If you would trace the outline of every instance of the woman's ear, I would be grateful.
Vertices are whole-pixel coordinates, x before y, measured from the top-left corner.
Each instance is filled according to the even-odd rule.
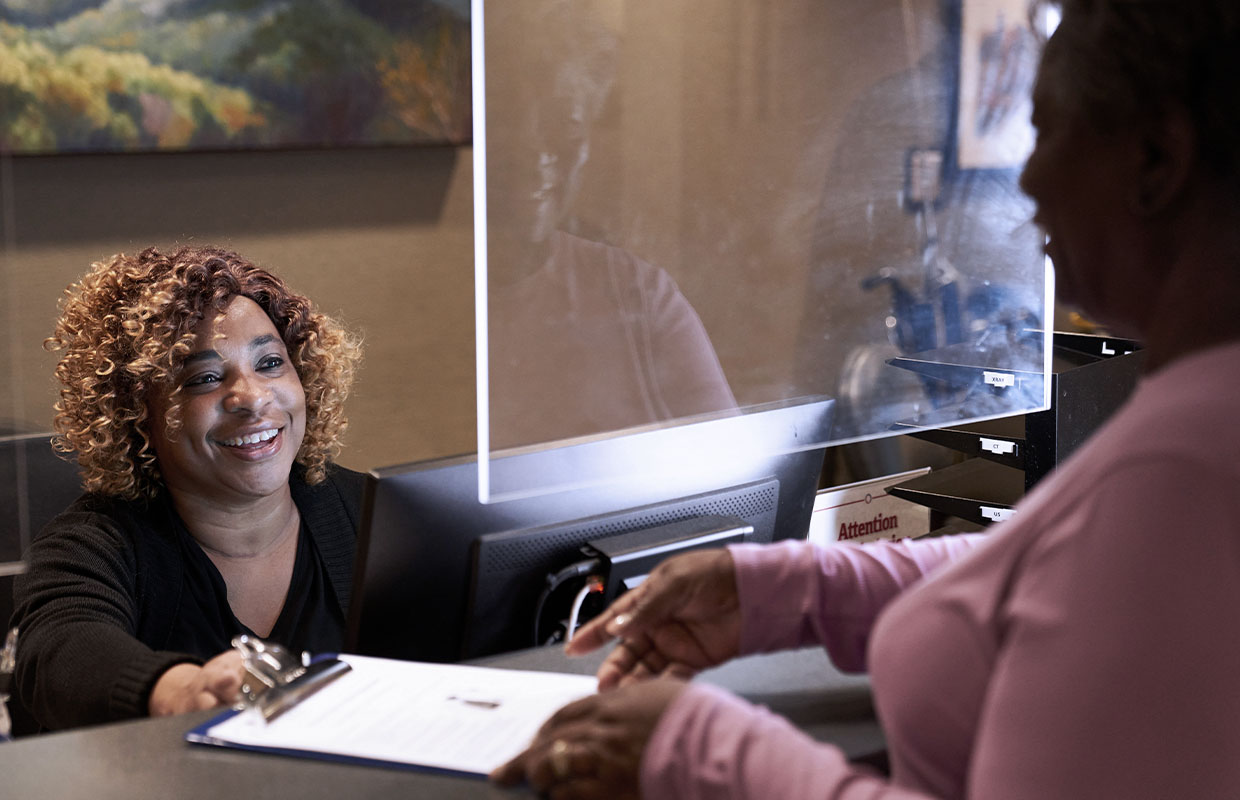
[[[1142,129],[1138,133],[1137,175],[1129,200],[1130,211],[1139,216],[1146,217],[1160,213],[1175,203],[1185,190],[1197,158],[1196,129],[1187,113],[1181,107],[1175,107],[1149,121],[1140,124]]]

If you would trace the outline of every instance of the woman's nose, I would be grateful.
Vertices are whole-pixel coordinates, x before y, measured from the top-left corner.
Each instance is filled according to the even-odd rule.
[[[262,383],[253,377],[241,377],[233,381],[224,399],[223,409],[229,413],[255,413],[264,408],[270,398],[270,394]]]

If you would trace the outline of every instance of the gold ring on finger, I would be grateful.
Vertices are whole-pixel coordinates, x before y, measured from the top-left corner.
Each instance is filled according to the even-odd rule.
[[[557,739],[551,745],[548,758],[551,769],[557,780],[563,780],[569,777],[571,770],[571,761],[568,744],[565,740]]]

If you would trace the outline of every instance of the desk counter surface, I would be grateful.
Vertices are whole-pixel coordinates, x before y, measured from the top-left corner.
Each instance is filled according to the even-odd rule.
[[[122,723],[28,738],[0,745],[0,796],[16,798],[88,798],[92,800],[144,800],[148,798],[263,798],[301,800],[356,798],[511,798],[536,796],[526,787],[506,791],[479,779],[278,756],[192,745],[183,741],[184,732],[219,712],[200,713]],[[818,649],[743,658],[705,673],[698,678],[726,688],[782,714],[815,738],[833,742],[854,758],[882,749],[882,736],[873,717],[866,678],[841,675]],[[477,663],[504,668],[593,673],[602,656],[568,660],[558,648],[545,648],[491,658]]]

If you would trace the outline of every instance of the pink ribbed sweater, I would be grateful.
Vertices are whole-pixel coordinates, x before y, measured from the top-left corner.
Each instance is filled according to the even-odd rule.
[[[1074,456],[1023,501],[1015,518],[982,535],[817,549],[803,542],[734,548],[744,615],[742,648],[747,654],[820,642],[842,669],[867,669],[893,764],[890,780],[848,764],[838,749],[809,739],[777,716],[697,682],[674,702],[656,728],[641,766],[645,798],[985,798],[989,800],[1070,800],[1240,797],[1240,343],[1183,358],[1143,380],[1129,402]]]

